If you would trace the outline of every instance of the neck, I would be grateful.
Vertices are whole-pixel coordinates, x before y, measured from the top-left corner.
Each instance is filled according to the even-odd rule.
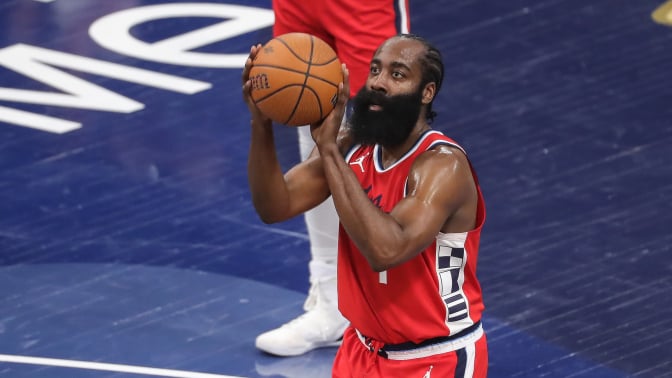
[[[421,136],[424,133],[432,128],[424,121],[424,117],[423,120],[418,122],[404,142],[398,146],[388,147],[381,146],[382,156],[382,162],[384,167],[387,167],[393,164],[397,161],[409,151]]]

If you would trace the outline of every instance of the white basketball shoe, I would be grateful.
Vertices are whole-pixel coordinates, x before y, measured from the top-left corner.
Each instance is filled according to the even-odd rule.
[[[270,354],[281,356],[297,356],[318,348],[340,346],[343,334],[348,325],[348,321],[342,316],[337,307],[335,292],[336,279],[314,283],[311,287],[308,297],[304,306],[305,313],[276,329],[260,334],[256,339],[255,345],[259,349]]]

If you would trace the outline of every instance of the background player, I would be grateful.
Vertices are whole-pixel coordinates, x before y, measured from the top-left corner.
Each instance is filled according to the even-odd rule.
[[[354,96],[368,76],[370,60],[376,48],[389,37],[409,31],[409,9],[407,0],[310,0],[272,0],[275,17],[273,36],[294,32],[302,32],[314,35],[328,43],[336,52],[342,62],[346,64],[350,72],[350,96]],[[336,270],[338,221],[331,197],[323,203],[305,214],[305,219],[310,241],[311,260],[309,264],[310,288],[304,307],[305,313],[278,328],[259,335],[256,340],[256,347],[271,354],[282,356],[300,355],[315,348],[338,345],[348,323],[337,309]],[[298,134],[301,160],[305,160],[315,146],[308,127],[299,127]]]

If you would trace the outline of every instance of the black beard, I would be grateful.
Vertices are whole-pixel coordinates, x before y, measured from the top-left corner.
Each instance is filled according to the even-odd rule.
[[[391,148],[399,146],[404,143],[417,123],[422,106],[422,88],[412,93],[390,96],[363,87],[353,99],[353,112],[350,118],[350,125],[355,144],[370,145],[378,144],[384,147]],[[369,110],[370,105],[379,105],[382,109],[378,111]]]

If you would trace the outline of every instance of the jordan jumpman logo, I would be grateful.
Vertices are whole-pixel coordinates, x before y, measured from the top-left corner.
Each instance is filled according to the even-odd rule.
[[[350,163],[350,165],[357,165],[359,166],[362,173],[366,172],[365,171],[363,165],[363,160],[370,155],[369,154],[369,153],[366,154],[360,157],[355,161]]]

